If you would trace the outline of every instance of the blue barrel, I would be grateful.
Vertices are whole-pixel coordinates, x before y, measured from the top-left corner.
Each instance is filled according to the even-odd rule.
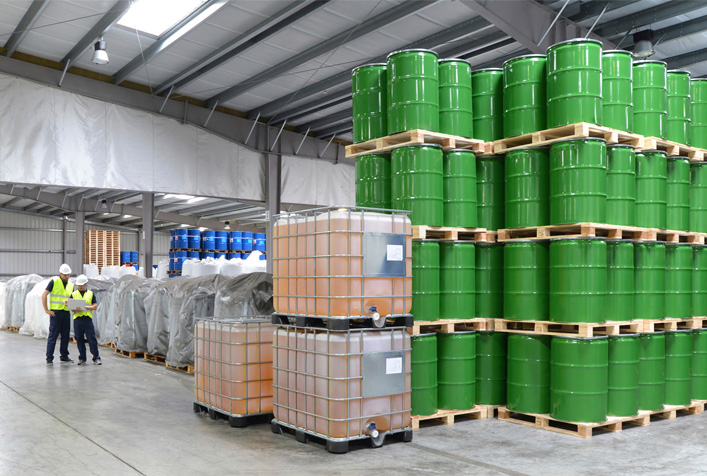
[[[190,259],[200,259],[200,252],[198,251],[188,251],[187,254],[187,258]]]
[[[181,271],[184,262],[187,258],[187,252],[185,251],[178,251],[174,252],[174,271]]]
[[[223,257],[224,259],[227,258],[227,253],[225,252],[216,252],[215,254],[215,258],[218,258],[216,259]]]
[[[228,243],[229,233],[225,231],[215,231],[215,238],[215,250],[223,251],[228,250]]]
[[[237,231],[233,231],[235,232],[230,232],[229,241],[229,251],[242,251],[242,233]]]
[[[250,252],[246,253],[245,252],[241,254],[242,259],[244,259],[244,260],[248,258],[249,257],[251,253]]]
[[[174,252],[169,252],[169,271],[174,271]]]
[[[254,235],[254,250],[260,251],[264,253],[266,252],[266,234],[257,233],[255,234]]]
[[[188,230],[188,248],[192,250],[197,250],[201,249],[201,232],[197,229],[192,230]]]
[[[126,263],[130,263],[131,253],[130,251],[121,251],[120,254],[120,263],[122,264]]]
[[[214,252],[201,252],[201,259],[212,258],[214,258]]]
[[[236,259],[236,258],[240,259],[241,257],[241,253],[229,253],[228,255],[228,259]]]
[[[138,263],[139,261],[139,252],[137,251],[131,251],[130,254],[130,263]]]
[[[188,249],[188,237],[186,229],[175,229],[175,236],[174,249]]]
[[[242,251],[252,251],[253,249],[253,233],[249,232],[242,232]]]
[[[215,238],[215,231],[207,230],[202,233],[202,250],[215,250],[216,243]]]

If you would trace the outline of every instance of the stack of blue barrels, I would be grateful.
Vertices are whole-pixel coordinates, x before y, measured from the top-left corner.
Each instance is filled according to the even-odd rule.
[[[257,233],[253,235],[253,249],[261,252],[262,254],[259,259],[264,261],[266,258],[265,254],[266,252],[266,234],[262,233]]]
[[[139,269],[139,251],[120,251],[120,260],[121,266],[133,266],[136,270]]]
[[[189,249],[189,232],[195,230],[178,229],[170,231],[169,270],[168,275],[172,277],[181,275],[183,264],[187,257]]]
[[[216,240],[215,236],[216,232],[211,230],[205,230],[202,234],[202,244],[201,259],[211,258],[215,257],[216,244]]]
[[[215,231],[215,247],[214,251],[215,255],[215,258],[227,258],[229,239],[229,232],[225,231]]]
[[[234,231],[230,233],[229,237],[228,250],[229,248],[228,259],[241,258],[242,242],[242,232]]]

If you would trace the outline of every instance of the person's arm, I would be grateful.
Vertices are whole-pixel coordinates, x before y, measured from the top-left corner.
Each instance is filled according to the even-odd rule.
[[[47,304],[47,298],[50,293],[49,291],[45,289],[42,294],[42,305],[45,313],[52,317],[54,317],[54,312],[48,309]]]
[[[87,305],[86,308],[87,310],[92,311],[96,310],[98,306],[95,295],[95,293],[92,297],[92,303],[91,305]]]

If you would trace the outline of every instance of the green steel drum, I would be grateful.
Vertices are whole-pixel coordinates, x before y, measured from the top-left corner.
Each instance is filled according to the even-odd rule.
[[[443,154],[441,146],[434,144],[422,144],[414,146],[404,146],[393,149],[391,156],[391,200],[393,209],[411,211],[410,219],[413,225],[443,226]]]
[[[438,408],[438,379],[437,356],[437,340],[436,333],[422,334],[411,337],[411,387],[412,393],[411,397],[412,415],[428,415],[436,413]]]
[[[591,138],[564,140],[552,144],[550,148],[550,225],[586,222],[606,223],[607,177],[607,161],[606,144],[603,139]]]
[[[691,330],[678,330],[665,333],[665,398],[664,403],[667,405],[686,405],[691,403],[692,393],[692,374],[691,367],[693,352],[693,334]]]
[[[354,143],[361,142],[386,136],[387,132],[387,66],[384,62],[379,64],[370,64],[357,67],[352,72],[353,136]]]
[[[488,156],[486,157],[478,157],[476,161],[477,173],[477,203],[478,227],[486,228],[488,230],[496,230],[504,228],[504,188],[505,184],[504,167],[504,160],[503,156]]]
[[[691,80],[689,71],[680,70],[669,70],[666,75],[667,85],[667,109],[666,132],[666,139],[683,144],[690,144],[691,122]]]
[[[506,403],[507,348],[507,333],[499,332],[487,332],[481,331],[477,333],[476,348],[476,394],[475,403],[483,405],[502,405]]]
[[[631,52],[623,50],[605,50],[602,55],[602,85],[603,107],[603,126],[629,132],[633,131],[633,56]]]
[[[655,242],[635,242],[634,246],[635,284],[634,315],[636,319],[664,319],[666,315],[665,310],[665,286],[666,248],[664,244]]]
[[[692,292],[692,313],[694,317],[707,317],[707,247],[703,245],[695,245],[693,248],[693,263]]]
[[[689,231],[704,233],[707,232],[707,164],[701,163],[690,164],[689,208]]]
[[[476,257],[475,294],[475,317],[492,318],[503,318],[503,244],[491,244],[477,243],[475,246]]]
[[[438,363],[438,408],[445,410],[464,410],[473,408],[475,404],[476,382],[476,355],[477,337],[475,331],[466,331],[451,333],[437,333]]]
[[[559,238],[551,240],[549,248],[549,320],[555,322],[602,322],[606,321],[607,271],[607,245],[604,239]]]
[[[504,109],[503,120],[503,133],[505,137],[511,137],[542,130],[546,128],[546,93],[547,59],[544,55],[528,55],[514,58],[507,61],[503,64],[503,105]]]
[[[355,158],[356,186],[356,205],[362,207],[391,209],[391,161],[390,154],[367,154]]]
[[[589,338],[573,338],[553,337],[551,345],[551,417],[562,421],[579,422],[598,422],[605,421],[607,416],[609,348],[607,336]]]
[[[695,329],[693,332],[693,352],[691,365],[692,383],[692,399],[701,400],[707,400],[707,329]],[[477,376],[478,374],[478,365],[477,367]],[[478,379],[477,381],[477,390],[478,388]]]
[[[468,61],[460,59],[444,59],[439,61],[439,132],[459,136],[473,138],[473,132],[471,67]]]
[[[692,298],[693,290],[692,286],[693,266],[693,250],[691,245],[685,244],[668,244],[665,248],[666,259],[665,288],[665,318],[673,318],[688,319],[692,317]]]
[[[601,125],[603,121],[602,78],[602,43],[596,40],[583,38],[564,41],[551,46],[547,50],[547,127],[551,128],[581,122],[587,122]]]
[[[636,190],[636,160],[633,146],[616,144],[607,147],[608,162],[607,167],[607,190],[606,213],[607,223],[616,225],[629,226],[634,226]]]
[[[503,138],[503,70],[499,68],[489,68],[473,71],[471,76],[472,90],[472,105],[474,138],[488,142]]]
[[[636,193],[635,216],[635,226],[654,228],[666,228],[666,212],[667,198],[666,194],[667,176],[667,154],[662,151],[641,151],[636,153]]]
[[[478,222],[477,205],[477,172],[476,159],[474,153],[468,150],[457,149],[443,151],[443,219],[444,226],[457,227],[476,227]]]
[[[691,145],[703,149],[707,148],[707,79],[693,79],[691,82]]]
[[[638,414],[638,386],[640,345],[638,334],[623,334],[608,337],[609,350],[608,371],[608,392],[607,415],[615,417],[633,416]]]
[[[525,413],[550,413],[550,376],[551,336],[512,334],[508,336],[507,349],[507,408],[511,411]]]
[[[504,318],[512,320],[547,320],[549,304],[548,261],[548,246],[547,242],[531,241],[515,241],[504,244],[503,300]]]
[[[653,60],[634,61],[633,66],[634,132],[645,136],[665,138],[667,129],[667,80],[666,63]]]
[[[538,148],[534,149],[517,149],[506,154],[505,161],[505,228],[513,228],[549,225],[549,161],[547,149]]]
[[[412,313],[415,319],[421,321],[433,321],[439,319],[440,309],[440,251],[439,242],[431,240],[412,241],[412,265],[413,269],[412,288]]]
[[[434,51],[422,49],[410,49],[390,53],[387,57],[388,87],[388,134],[417,129],[438,132],[439,128],[439,93],[438,56]]]
[[[667,162],[666,187],[666,228],[672,230],[685,231],[689,231],[689,215],[690,165],[688,157],[668,157]]]
[[[659,410],[663,409],[665,393],[665,360],[666,340],[664,331],[648,334],[640,334],[639,339],[639,410]]]
[[[468,319],[474,317],[475,301],[475,247],[473,242],[456,241],[458,242],[440,242],[440,319]]]
[[[634,246],[632,242],[621,240],[607,240],[607,278],[606,321],[620,321],[633,320],[634,316],[635,283],[634,268]]]

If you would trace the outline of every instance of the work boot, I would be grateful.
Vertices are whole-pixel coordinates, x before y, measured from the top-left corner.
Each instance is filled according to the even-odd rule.
[[[84,360],[79,360],[77,365],[82,365],[86,364],[86,361]]]
[[[47,365],[53,365],[53,361],[51,360],[46,360]]]
[[[70,358],[67,357],[66,359],[62,358],[61,359],[60,358],[61,362],[68,363],[73,363],[74,361]]]
[[[95,366],[96,365],[102,365],[101,359],[99,358],[97,358],[93,360]]]

